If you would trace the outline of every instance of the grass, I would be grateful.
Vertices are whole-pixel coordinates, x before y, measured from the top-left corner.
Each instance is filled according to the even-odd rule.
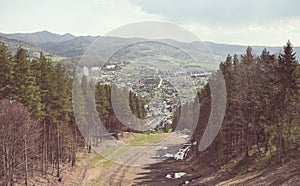
[[[76,162],[81,162],[83,160],[87,158],[88,154],[89,153],[83,152],[77,152],[76,155]]]
[[[99,166],[99,161],[102,161],[101,165],[101,169],[104,170],[108,168],[113,164],[115,163],[111,161],[112,160],[107,159],[101,155],[99,154],[95,156],[92,160],[89,165],[90,168],[96,168],[94,167]]]
[[[126,147],[122,146],[113,146],[115,147],[110,147],[102,151],[101,152],[100,154],[96,154],[90,162],[89,164],[89,168],[96,168],[96,166],[99,166],[99,162],[101,162],[101,165],[103,169],[109,168],[114,162],[113,163],[114,156],[113,154],[117,153],[118,156],[122,156],[122,154],[126,153],[128,149]],[[132,133],[132,134],[134,138],[126,143],[126,144],[130,146],[139,145],[149,145],[154,144],[160,141],[161,141],[167,137],[167,134],[165,133],[144,134],[136,133]],[[79,153],[77,156],[77,160],[79,161],[86,158],[87,154],[88,153]],[[112,158],[113,159],[108,159],[104,157]]]
[[[102,155],[98,154],[91,160],[91,161],[89,164],[89,170],[93,169],[97,174],[97,176],[88,181],[85,185],[91,186],[96,185],[94,186],[99,185],[100,182],[101,184],[101,179],[103,178],[109,169],[115,165],[115,163],[110,160],[104,158]]]
[[[91,160],[90,164],[89,162],[89,167],[91,168],[95,168],[97,163],[100,161],[106,159],[104,157],[98,154]]]
[[[114,146],[116,147],[110,147],[100,152],[101,155],[105,157],[109,156],[114,153],[116,153],[116,151],[120,151],[120,149],[124,147],[120,146],[122,147],[118,146]],[[118,153],[119,155],[119,152]]]
[[[83,161],[88,159],[89,155],[93,155],[89,160],[87,164],[87,168],[88,172],[84,181],[74,185],[92,186],[101,185],[105,185],[109,183],[103,183],[104,178],[111,174],[112,171],[116,171],[116,169],[123,171],[123,168],[120,168],[120,164],[118,163],[117,159],[114,161],[115,158],[124,155],[128,154],[128,146],[141,145],[145,145],[154,144],[162,140],[169,135],[166,133],[142,134],[138,133],[130,133],[134,137],[129,139],[125,145],[110,147],[104,150],[98,155],[94,150],[91,154],[86,152],[77,154],[77,161]],[[124,173],[119,174],[115,173],[115,176],[119,176]],[[126,175],[130,175],[131,173],[126,172]],[[133,177],[135,175],[135,171],[134,173]]]
[[[134,139],[129,141],[129,142],[126,143],[129,145],[149,145],[154,144],[160,141],[161,141],[166,138],[166,134],[164,133],[145,134],[141,134],[135,133],[133,134],[134,138]]]
[[[64,59],[67,59],[65,57],[59,56],[54,56],[50,55],[52,56],[45,56],[52,61],[54,61],[58,62]]]

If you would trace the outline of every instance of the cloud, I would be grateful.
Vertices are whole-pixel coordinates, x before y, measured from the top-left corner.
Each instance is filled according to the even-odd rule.
[[[155,39],[171,39],[184,42],[188,42],[199,41],[199,38],[192,33],[185,29],[177,25],[169,23],[157,21],[145,21],[143,22],[139,22],[126,25],[112,31],[106,34],[106,36],[120,37],[131,38],[143,38],[152,40]]]
[[[23,32],[30,32],[46,30],[61,34],[68,32],[77,35],[103,35],[110,31],[127,24],[143,21],[164,21],[179,25],[191,31],[203,40],[210,40],[216,42],[244,44],[277,45],[283,45],[289,38],[296,45],[300,45],[300,13],[298,9],[300,1],[296,0],[280,0],[276,1],[270,0],[254,0],[250,1],[238,0],[164,0],[66,0],[59,1],[44,0],[42,4],[39,0],[30,0],[24,1],[13,0],[4,2],[0,8],[0,32],[8,33]]]
[[[230,25],[239,24],[247,24],[260,23],[274,20],[300,16],[299,8],[300,2],[296,0],[277,1],[269,0],[254,0],[250,1],[238,0],[229,0],[225,1],[221,0],[191,0],[187,1],[183,0],[150,0],[152,1],[144,0],[130,0],[141,7],[143,11],[150,13],[162,15],[173,21],[194,21],[206,24]]]
[[[280,46],[284,45],[289,38],[293,44],[299,46],[300,44],[300,19],[294,18],[287,18],[280,20],[271,22],[267,24],[250,24],[240,28],[219,26],[210,26],[201,24],[197,22],[187,22],[182,24],[183,27],[189,30],[198,36],[201,40],[205,40],[219,42],[223,43],[238,44],[247,45]]]
[[[38,0],[19,1],[15,0],[10,0],[0,6],[0,32],[6,32],[10,33],[15,32],[32,32],[42,30],[47,30],[62,34],[68,32],[78,35],[102,35],[114,29],[129,23],[148,20],[164,20],[164,16],[145,12],[138,6],[128,0],[88,0],[84,1],[80,0],[72,0],[54,1],[46,0],[42,3]]]
[[[187,1],[183,0],[129,0],[142,8],[141,10],[150,14],[154,14],[163,16],[170,22],[181,25],[196,34],[201,40],[209,40],[217,42],[256,45],[277,45],[284,44],[288,38],[300,45],[300,13],[298,9],[300,6],[300,1],[294,0],[279,1],[267,0],[254,0],[250,1],[238,0],[229,0],[225,1],[221,0],[191,0]]]

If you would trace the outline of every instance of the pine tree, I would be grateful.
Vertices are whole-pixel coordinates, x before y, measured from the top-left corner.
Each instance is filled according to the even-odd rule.
[[[249,45],[246,50],[246,54],[241,56],[242,60],[241,61],[246,64],[252,63],[254,61],[254,57],[252,49]]]
[[[137,110],[136,95],[134,92],[130,91],[129,92],[129,106],[131,110],[132,114],[134,114],[136,117]]]
[[[19,48],[15,56],[14,57],[14,63],[13,70],[14,68],[13,79],[13,83],[12,94],[13,94],[12,98],[17,101],[24,104],[25,106],[29,108],[30,111],[37,115],[40,113],[41,109],[41,103],[39,86],[37,86],[37,84],[36,79],[32,70],[31,62],[28,58],[27,54],[25,50],[21,48]]]
[[[295,95],[297,92],[298,87],[297,86],[297,78],[298,74],[297,72],[298,64],[296,60],[295,53],[293,49],[292,45],[289,40],[284,48],[284,52],[279,55],[277,70],[278,78],[277,95],[279,110],[278,117],[279,115],[278,140],[278,158],[281,163],[282,157],[285,150],[285,140],[289,143],[289,135],[284,135],[285,131],[285,127],[289,134],[291,129],[290,129],[294,114],[293,114],[295,110],[292,106],[294,101]]]
[[[12,87],[12,83],[13,67],[11,61],[11,55],[4,43],[0,43],[0,99],[7,98],[9,99],[11,95],[10,95]]]
[[[96,86],[95,92],[96,104],[97,110],[101,119],[102,123],[107,127],[108,127],[108,121],[110,114],[110,104],[108,98],[107,92],[104,85],[102,85],[99,83],[97,83]]]
[[[48,155],[50,152],[50,137],[52,128],[51,127],[51,121],[52,109],[51,105],[53,98],[53,94],[55,90],[54,88],[55,84],[53,80],[54,74],[55,74],[54,70],[53,65],[50,60],[46,59],[46,58],[42,52],[41,52],[39,58],[36,63],[33,63],[33,69],[35,70],[35,74],[37,81],[37,85],[39,86],[41,99],[41,117],[40,117],[43,130],[42,139],[43,143],[42,144],[42,150],[41,155],[42,153],[42,164],[41,168],[42,174],[46,174],[48,159]]]

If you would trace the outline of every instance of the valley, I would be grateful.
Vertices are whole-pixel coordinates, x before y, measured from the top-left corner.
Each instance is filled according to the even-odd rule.
[[[300,67],[297,54],[299,47],[294,47],[289,40],[283,47],[244,46],[195,41],[185,42],[168,39],[155,39],[110,37],[104,36],[75,36],[71,34],[56,34],[46,31],[32,33],[0,34],[0,166],[0,185],[105,185],[281,185],[297,185],[299,181],[300,143],[300,105]]]

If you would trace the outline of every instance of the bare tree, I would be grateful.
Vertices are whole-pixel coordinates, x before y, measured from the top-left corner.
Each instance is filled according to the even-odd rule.
[[[2,159],[0,162],[2,165],[0,170],[1,184],[6,185],[12,185],[16,182],[22,178],[24,179],[24,184],[28,186],[28,179],[29,165],[33,164],[35,149],[35,141],[38,136],[39,130],[35,122],[30,119],[30,115],[26,108],[20,104],[16,102],[7,100],[2,100],[0,103],[0,127],[1,131],[0,136],[1,148],[0,152]]]

